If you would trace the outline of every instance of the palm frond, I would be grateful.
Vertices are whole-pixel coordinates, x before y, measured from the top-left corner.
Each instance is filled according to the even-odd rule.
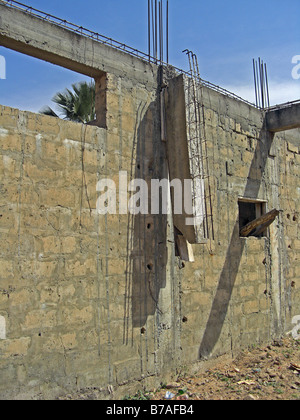
[[[92,81],[91,83],[83,82],[76,83],[72,85],[72,90],[66,89],[62,92],[58,92],[51,100],[56,104],[62,115],[63,119],[70,120],[76,122],[86,123],[90,122],[94,120],[96,116],[95,111],[95,83]],[[51,109],[52,108],[46,107],[50,110],[56,115]]]
[[[42,108],[39,112],[41,114],[50,116],[58,118],[60,117],[53,111],[53,109],[48,106],[46,106]]]

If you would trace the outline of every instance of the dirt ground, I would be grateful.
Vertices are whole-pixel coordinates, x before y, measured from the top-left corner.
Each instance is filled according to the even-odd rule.
[[[167,392],[173,394],[171,400],[269,400],[300,400],[300,342],[290,338],[284,338],[283,340],[275,341],[272,345],[243,352],[233,362],[226,364],[217,364],[214,368],[195,376],[183,378],[178,378],[176,382],[164,385],[158,390],[143,394],[143,399],[158,400],[166,400],[166,396]]]
[[[234,360],[230,362],[215,363],[213,368],[193,376],[187,377],[178,377],[176,382],[161,385],[159,389],[148,391],[140,391],[134,396],[126,396],[123,400],[154,400],[167,401],[166,394],[171,393],[170,401],[181,400],[300,400],[300,341],[292,338],[285,338],[266,347],[255,348],[250,351],[244,351]],[[82,390],[75,394],[57,398],[61,400],[101,400],[101,390],[94,389]]]

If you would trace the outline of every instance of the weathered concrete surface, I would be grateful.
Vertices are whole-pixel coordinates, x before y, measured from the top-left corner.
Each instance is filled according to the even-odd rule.
[[[88,127],[51,118],[2,107],[0,114],[0,147],[1,199],[0,236],[2,245],[0,253],[0,315],[2,319],[0,398],[35,397],[51,398],[80,389],[96,387],[104,398],[119,397],[144,385],[147,389],[169,379],[174,371],[194,371],[200,367],[199,360],[237,352],[249,345],[265,343],[291,329],[292,318],[300,313],[299,272],[300,233],[298,225],[300,153],[293,146],[300,133],[292,132],[270,136],[263,126],[263,114],[207,89],[204,96],[210,163],[213,176],[215,239],[206,245],[192,245],[196,262],[182,265],[174,255],[174,236],[172,215],[117,215],[99,216],[96,211],[96,182],[103,177],[114,179],[118,185],[119,170],[128,171],[128,180],[140,177],[146,180],[167,177],[167,155],[159,134],[159,110],[155,92],[151,96],[142,85],[133,85],[120,77],[108,76],[107,105],[107,129]],[[268,238],[239,238],[238,197],[266,200],[269,208],[280,208],[279,222],[272,225]],[[175,147],[180,138],[170,138],[170,131],[168,139]],[[114,386],[114,394],[109,394],[107,385]]]
[[[183,81],[183,77],[179,76],[169,81],[168,88],[165,96],[166,116],[167,144],[168,163],[169,165],[170,180],[179,179],[184,186],[184,180],[191,180],[191,172],[190,168],[187,138],[186,109],[186,102]],[[182,199],[182,214],[173,214],[174,224],[177,228],[190,243],[194,243],[196,242],[194,226],[188,226],[186,223],[186,219],[192,216],[186,212],[184,201],[185,196],[183,194]],[[174,205],[174,191],[171,189],[173,207]]]
[[[266,113],[266,123],[267,129],[271,132],[277,132],[289,130],[297,128],[300,128],[300,103],[296,103],[286,107],[270,111]]]
[[[40,59],[95,78],[96,98],[95,108],[96,112],[96,119],[93,124],[102,128],[106,128],[107,112],[106,94],[107,84],[107,73],[143,83],[149,91],[155,90],[157,86],[157,67],[142,60],[111,47],[63,28],[19,10],[10,8],[0,3],[0,45]]]
[[[266,342],[273,337],[280,335],[287,325],[291,326],[291,319],[299,310],[300,296],[298,286],[300,272],[297,263],[299,252],[299,231],[298,226],[299,210],[299,147],[295,146],[300,139],[299,131],[294,130],[275,135],[268,132],[262,112],[242,102],[236,101],[208,89],[204,89],[205,120],[210,170],[212,176],[213,208],[215,239],[205,246],[193,245],[195,262],[186,264],[181,274],[183,294],[180,306],[187,321],[183,325],[181,338],[188,346],[183,345],[183,360],[203,359],[221,354],[234,352],[240,347],[258,342]],[[170,178],[181,178],[183,170],[189,175],[190,171],[185,160],[188,148],[184,131],[185,121],[176,121],[176,117],[184,118],[178,99],[184,96],[182,78],[178,77],[169,82],[167,106],[168,124],[168,148],[173,166],[170,172]],[[240,198],[267,201],[267,211],[276,208],[281,210],[278,221],[272,225],[266,238],[239,238],[239,213],[238,202]],[[185,312],[188,306],[191,312]]]
[[[83,72],[95,69],[94,77],[105,77],[99,83],[105,99],[104,128],[86,126],[0,106],[0,398],[51,398],[71,392],[96,387],[103,398],[118,398],[144,387],[157,387],[179,373],[191,372],[200,368],[204,359],[227,354],[233,355],[248,346],[266,343],[292,329],[292,318],[300,314],[299,262],[300,246],[299,214],[300,132],[295,130],[271,135],[266,127],[264,114],[255,108],[208,89],[204,91],[205,120],[212,191],[215,238],[205,245],[193,244],[194,263],[180,261],[175,255],[173,215],[130,214],[100,215],[96,210],[98,180],[110,177],[119,188],[119,170],[128,173],[128,182],[134,179],[144,179],[150,187],[152,179],[184,177],[190,172],[187,161],[184,93],[173,80],[169,83],[167,118],[167,144],[161,141],[161,101],[156,72],[143,61],[130,70],[132,59],[105,48],[93,57],[93,42],[77,37],[17,12],[1,7],[1,31],[8,46],[29,54],[42,54],[44,41],[47,59],[78,67]],[[280,214],[265,238],[239,238],[239,198],[267,201],[267,209],[280,209]],[[178,91],[181,99],[177,124],[172,126],[172,114]],[[42,32],[50,30],[51,46]]]
[[[0,396],[5,398],[42,396],[48,398],[88,387],[97,387],[105,398],[121,396],[138,388],[141,382],[148,388],[168,379],[176,369],[187,371],[199,368],[199,359],[234,353],[249,345],[267,342],[291,328],[292,317],[300,313],[299,300],[299,263],[300,241],[298,225],[299,209],[299,151],[290,150],[295,135],[274,136],[271,152],[269,137],[262,128],[263,117],[255,111],[256,118],[250,119],[243,106],[235,107],[234,101],[207,90],[205,98],[207,132],[210,145],[210,163],[215,179],[213,187],[216,239],[206,246],[193,244],[195,262],[182,266],[174,256],[173,222],[170,216],[115,215],[101,216],[96,213],[96,182],[104,176],[118,181],[118,170],[128,171],[129,179],[140,177],[147,179],[167,177],[167,163],[163,145],[154,127],[159,127],[155,96],[149,97],[144,87],[130,86],[120,78],[109,76],[107,98],[108,113],[107,130],[70,123],[51,118],[2,107],[0,115],[0,139],[1,203],[0,234],[2,246],[0,253],[0,274],[1,278],[0,313],[6,326],[0,342],[1,375]],[[281,208],[280,221],[270,229],[270,238],[239,238],[238,198],[242,197],[267,199],[269,208]],[[108,384],[114,387],[114,394],[108,394]],[[232,170],[226,173],[228,162]]]
[[[3,318],[2,337],[0,341],[0,398],[35,398],[40,394],[44,399],[92,386],[101,389],[102,398],[117,397],[137,390],[142,379],[146,386],[158,386],[162,377],[168,378],[180,359],[179,314],[177,280],[172,281],[175,262],[172,250],[174,245],[172,221],[168,215],[100,215],[96,212],[97,182],[104,178],[111,178],[119,187],[119,171],[127,171],[128,183],[134,178],[142,178],[147,181],[167,175],[165,154],[161,144],[159,132],[159,109],[155,91],[150,93],[145,85],[108,74],[107,79],[107,129],[66,122],[58,119],[0,107],[0,173],[1,177],[0,236],[3,245],[0,252],[0,314]],[[114,393],[109,395],[108,384],[114,387]]]
[[[156,67],[139,59],[108,46],[55,25],[48,22],[15,9],[12,9],[0,3],[0,45],[14,50],[58,65],[91,77],[100,77],[102,72],[106,72],[114,74],[124,77],[133,78],[138,81],[147,82],[151,87],[156,81]]]

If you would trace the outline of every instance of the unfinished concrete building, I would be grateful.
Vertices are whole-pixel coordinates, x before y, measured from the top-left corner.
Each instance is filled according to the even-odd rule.
[[[299,258],[300,252],[300,183],[300,104],[296,103],[272,109],[263,110],[169,66],[158,66],[135,54],[88,34],[33,12],[0,2],[0,45],[93,77],[96,82],[96,120],[93,125],[83,125],[0,105],[0,237],[0,395],[1,399],[20,398],[51,398],[95,387],[102,398],[119,398],[142,387],[149,389],[182,373],[194,372],[209,360],[225,354],[234,355],[248,346],[267,343],[293,329],[293,318],[300,314]],[[190,180],[191,197],[196,213],[192,223],[186,224],[187,215],[174,211],[176,189],[162,190],[162,198],[167,195],[172,211],[165,214],[100,214],[97,210],[97,184],[101,179],[110,178],[119,186],[119,172],[128,173],[128,179],[143,179],[150,185],[153,179]]]

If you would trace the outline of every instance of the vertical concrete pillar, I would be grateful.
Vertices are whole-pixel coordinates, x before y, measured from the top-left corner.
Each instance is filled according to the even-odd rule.
[[[106,121],[107,107],[106,95],[107,91],[107,77],[106,73],[103,73],[103,74],[95,78],[95,102],[96,120],[94,125],[97,125],[98,127],[105,128],[107,127]]]

